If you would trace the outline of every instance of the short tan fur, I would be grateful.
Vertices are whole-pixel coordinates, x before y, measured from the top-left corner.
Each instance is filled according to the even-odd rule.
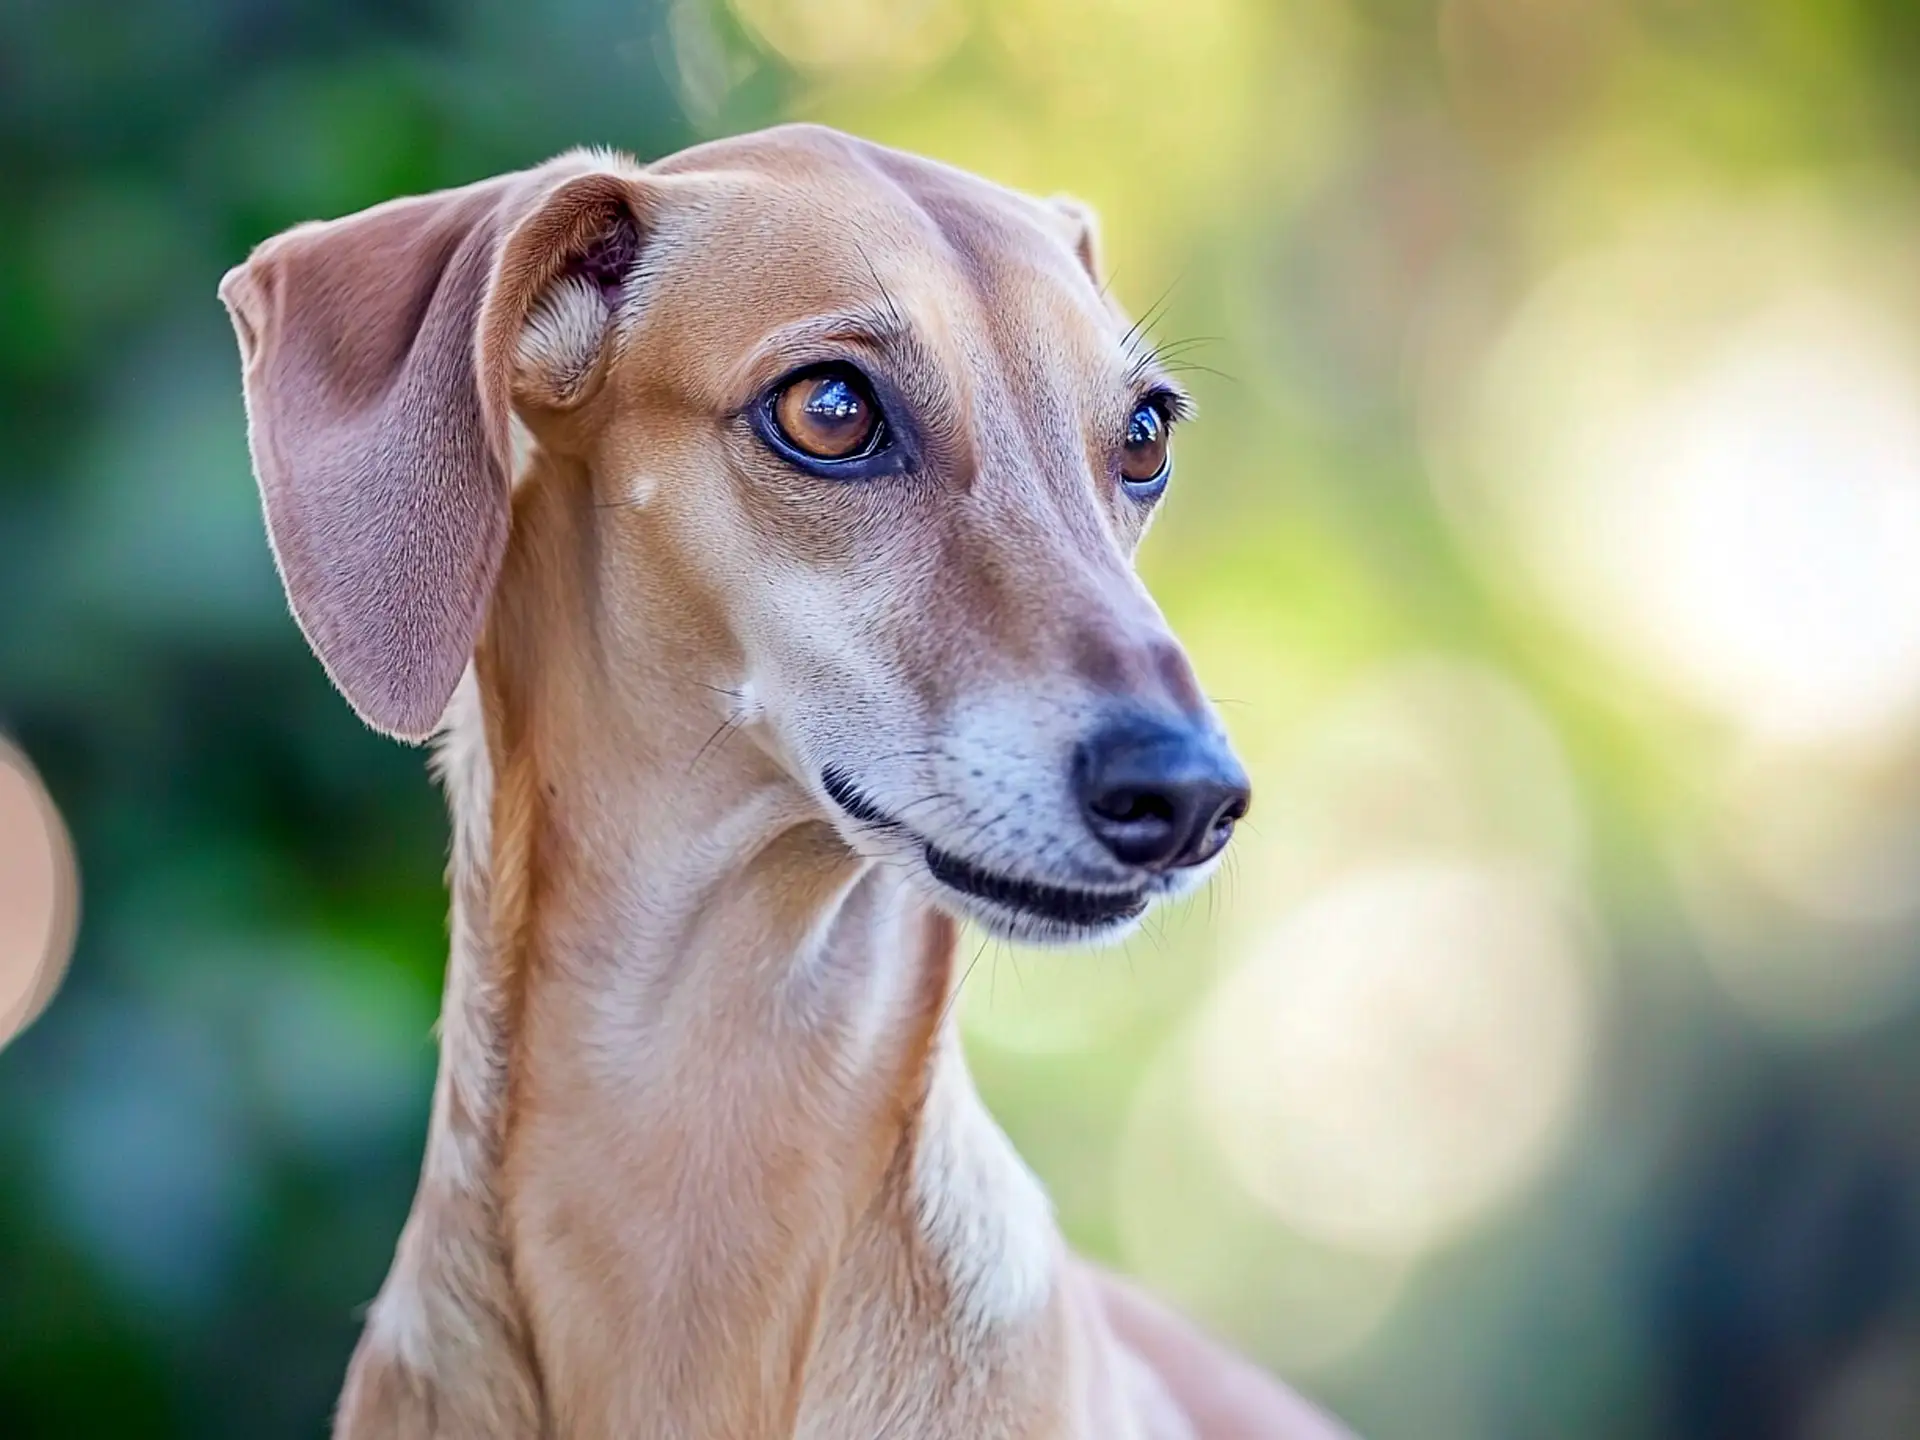
[[[1042,1190],[986,1113],[969,1080],[952,1017],[959,921],[1028,940],[1110,939],[1153,903],[1204,882],[1246,798],[1216,717],[1131,562],[1154,498],[1133,475],[1183,403],[1100,285],[1091,215],[817,127],[788,127],[696,148],[649,166],[602,152],[292,230],[266,242],[221,284],[243,351],[251,445],[273,546],[295,617],[346,699],[378,730],[436,743],[454,818],[452,942],[430,1133],[415,1205],[351,1366],[335,1429],[346,1440],[1085,1437],[1334,1437],[1336,1425],[1131,1287],[1069,1256]],[[810,453],[795,424],[867,445],[853,461]]]

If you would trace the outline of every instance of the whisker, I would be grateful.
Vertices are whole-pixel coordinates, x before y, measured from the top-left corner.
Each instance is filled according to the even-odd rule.
[[[936,1026],[936,1031],[944,1026],[980,959],[987,950],[991,937],[985,937],[956,984],[952,988],[942,1007]]]
[[[870,757],[870,763],[877,766],[905,759],[929,759],[941,757],[945,754],[944,747],[934,746],[897,750]]]
[[[1137,381],[1150,368],[1158,364],[1166,369],[1166,362],[1218,341],[1223,337],[1209,336],[1195,336],[1157,344],[1137,355],[1128,371],[1128,382]]]
[[[1214,376],[1232,384],[1241,383],[1238,377],[1214,367],[1189,362],[1161,367],[1169,374],[1194,373],[1202,373]]]
[[[959,797],[946,792],[935,792],[900,807],[895,813],[897,818],[906,816],[909,812],[937,802],[943,802],[950,805],[961,805],[965,802]]]
[[[1194,335],[1164,342],[1156,346],[1153,353],[1164,356],[1185,350],[1223,342],[1226,337],[1213,335]]]
[[[1167,954],[1162,926],[1156,926],[1155,921],[1161,918],[1157,915],[1150,915],[1142,919],[1141,930],[1153,943],[1157,953],[1163,958]]]
[[[970,849],[976,840],[987,833],[995,826],[1006,819],[1012,812],[1011,807],[991,819],[975,827],[968,835],[963,844]]]
[[[716,753],[745,725],[745,716],[730,715],[723,719],[695,754],[688,767],[690,771],[697,768],[709,753]]]
[[[1148,309],[1128,327],[1120,339],[1119,346],[1123,354],[1130,354],[1136,339],[1149,330],[1185,275],[1175,278]]]

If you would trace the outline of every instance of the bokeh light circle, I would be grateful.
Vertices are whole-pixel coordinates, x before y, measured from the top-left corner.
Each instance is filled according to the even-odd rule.
[[[1394,1313],[1412,1267],[1404,1256],[1369,1254],[1319,1242],[1286,1223],[1238,1185],[1197,1114],[1192,1075],[1194,1033],[1189,1029],[1176,1033],[1148,1069],[1132,1102],[1117,1154],[1113,1192],[1124,1267],[1186,1312],[1274,1368],[1296,1376],[1333,1366],[1361,1349]]]
[[[1532,291],[1480,365],[1463,367],[1477,379],[1436,410],[1448,417],[1436,446],[1444,500],[1471,544],[1503,544],[1533,585],[1631,668],[1748,734],[1796,743],[1872,736],[1901,728],[1920,708],[1920,359],[1904,251],[1890,257],[1869,237],[1836,229],[1816,207],[1702,207],[1646,219],[1626,241],[1566,263]]]
[[[1756,745],[1737,748],[1704,777],[1704,811],[1669,844],[1680,901],[1699,938],[1704,966],[1739,1010],[1772,1031],[1807,1037],[1831,1036],[1889,1020],[1920,999],[1920,952],[1914,941],[1920,918],[1920,779],[1915,760]]]
[[[24,754],[0,740],[0,1046],[11,1040],[40,1014],[64,978],[77,923],[77,872],[71,845],[56,808]]]
[[[1416,1255],[1443,1243],[1540,1174],[1572,1119],[1593,1059],[1597,1020],[1586,927],[1552,883],[1525,866],[1436,861],[1361,870],[1335,883],[1278,928],[1212,995],[1200,1018],[1192,1072],[1199,1113],[1235,1180],[1289,1225],[1321,1241],[1381,1254]]]
[[[1412,858],[1478,857],[1519,861],[1571,878],[1579,872],[1586,851],[1585,822],[1570,765],[1548,719],[1520,687],[1497,669],[1468,659],[1435,653],[1411,655],[1364,671],[1296,730],[1285,753],[1256,770],[1256,824],[1235,841],[1244,851],[1236,863],[1261,874],[1260,904],[1242,912],[1252,925],[1270,926],[1277,909],[1311,897],[1331,881],[1354,870]]]

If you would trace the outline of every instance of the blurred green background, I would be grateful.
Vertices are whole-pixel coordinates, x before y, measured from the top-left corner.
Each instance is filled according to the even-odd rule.
[[[1142,561],[1248,757],[1260,799],[1228,876],[1122,951],[1078,957],[991,950],[971,976],[964,1017],[979,1081],[1084,1248],[1142,1276],[1381,1440],[1879,1440],[1920,1435],[1920,54],[1913,0],[555,0],[145,0],[12,0],[0,13],[0,725],[31,759],[71,833],[84,895],[78,945],[58,999],[0,1055],[0,1436],[317,1436],[407,1207],[423,1138],[443,941],[443,815],[419,756],[362,731],[306,653],[278,595],[247,466],[235,351],[214,283],[255,241],[291,223],[516,167],[587,141],[652,155],[789,116],[819,119],[1101,209],[1115,289],[1185,351],[1204,417],[1182,435],[1180,481]],[[31,940],[24,883],[0,887],[0,959]]]

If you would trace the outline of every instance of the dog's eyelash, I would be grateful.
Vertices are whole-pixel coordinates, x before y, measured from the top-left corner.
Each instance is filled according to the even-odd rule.
[[[1192,419],[1195,409],[1193,401],[1183,393],[1168,386],[1155,386],[1142,395],[1138,404],[1154,406],[1171,426]]]

